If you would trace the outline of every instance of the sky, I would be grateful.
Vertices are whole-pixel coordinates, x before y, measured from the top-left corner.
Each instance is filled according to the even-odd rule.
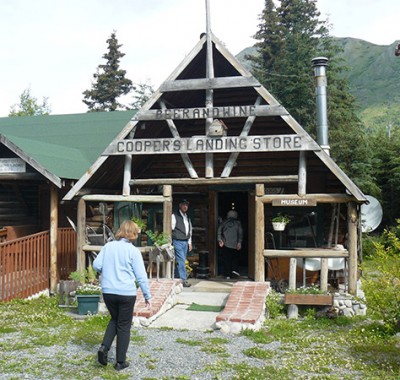
[[[0,79],[0,117],[8,116],[11,106],[19,103],[20,96],[26,88],[40,102],[47,97],[53,114],[86,113],[88,108],[82,101],[82,92],[91,88],[93,76],[99,64],[106,63],[102,57],[107,51],[107,40],[114,30],[121,45],[120,52],[127,54],[120,60],[120,68],[127,71],[126,76],[135,83],[149,83],[156,89],[169,76],[196,44],[200,35],[206,28],[206,0],[0,0]],[[328,19],[331,25],[331,35],[338,37],[354,37],[379,45],[389,45],[400,39],[400,31],[397,27],[400,10],[400,0],[317,0],[317,5],[323,19]],[[210,5],[211,30],[225,44],[229,51],[235,55],[245,48],[255,43],[252,36],[256,33],[260,15],[264,6],[264,0],[208,0]]]

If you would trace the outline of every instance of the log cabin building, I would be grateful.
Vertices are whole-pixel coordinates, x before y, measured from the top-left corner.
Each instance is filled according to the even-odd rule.
[[[76,240],[76,234],[72,232],[69,220],[76,223],[77,202],[61,202],[62,198],[93,163],[109,143],[121,133],[135,113],[133,110],[124,112],[73,114],[69,115],[52,115],[0,118],[0,244],[0,265],[1,269],[0,284],[0,300],[8,299],[12,296],[28,295],[26,288],[22,290],[24,281],[17,281],[21,273],[39,270],[50,283],[50,289],[55,293],[59,279],[67,279],[70,272],[76,269],[76,261],[69,257]],[[88,216],[88,222],[98,223],[103,218],[99,212],[94,209]],[[31,280],[29,285],[32,291],[43,290]],[[61,252],[67,256],[65,262],[60,263]],[[40,282],[44,289],[49,287],[47,280]],[[46,237],[41,236],[48,230]],[[61,250],[57,245],[64,245]],[[48,266],[52,269],[50,276]],[[32,233],[35,237],[28,238]],[[57,238],[61,233],[63,238]]]
[[[237,60],[208,28],[193,49],[85,173],[64,196],[63,202],[78,201],[78,269],[85,266],[87,252],[100,248],[87,244],[87,213],[90,206],[103,204],[103,208],[113,208],[114,228],[123,218],[135,216],[146,220],[150,229],[171,233],[171,212],[181,198],[190,200],[189,212],[193,223],[193,247],[210,277],[219,276],[223,265],[219,253],[216,238],[218,223],[232,209],[236,210],[243,225],[245,238],[240,256],[241,274],[255,281],[270,279],[274,272],[279,269],[279,275],[274,274],[275,280],[287,279],[290,287],[312,275],[298,265],[303,259],[318,258],[321,264],[320,278],[321,286],[326,287],[330,260],[337,259],[346,262],[348,290],[354,294],[356,290],[358,256],[360,249],[360,206],[367,201],[366,197],[330,157],[327,129],[321,129],[318,144],[272,95]],[[291,222],[283,232],[272,231],[271,219],[279,213],[290,215]],[[322,76],[326,60],[318,59],[314,62],[317,80]],[[147,244],[143,240],[141,249],[145,253]]]
[[[50,210],[50,203],[56,205],[55,215],[59,214],[56,222],[59,227],[70,226],[67,217],[76,221],[76,205],[71,202],[60,204],[63,197],[93,163],[112,139],[116,138],[134,115],[136,111],[123,111],[125,112],[76,114],[66,115],[50,115],[0,118],[0,228],[8,227],[12,233],[7,240],[42,230],[49,229],[51,225]]]

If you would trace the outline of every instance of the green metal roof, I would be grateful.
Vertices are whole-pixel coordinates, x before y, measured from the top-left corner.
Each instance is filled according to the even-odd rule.
[[[111,142],[123,129],[136,113],[136,111],[116,111],[114,112],[94,112],[82,114],[36,116],[24,117],[16,117],[0,118],[0,135],[4,136],[11,144],[15,145],[25,158],[30,158],[37,162],[41,167],[59,178],[68,179],[79,179],[91,166]]]

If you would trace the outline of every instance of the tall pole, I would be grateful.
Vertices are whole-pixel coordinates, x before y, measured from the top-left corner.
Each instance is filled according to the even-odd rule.
[[[58,272],[57,255],[57,242],[58,220],[58,191],[55,186],[51,186],[50,191],[50,290],[51,294],[55,294],[57,291]]]
[[[210,8],[209,0],[206,0],[206,45],[207,49],[206,70],[206,78],[210,79],[214,78],[213,55],[212,52],[211,29],[211,25]],[[214,178],[213,157],[213,153],[206,153],[205,160],[206,167],[205,170],[205,178]],[[213,108],[213,89],[206,89],[206,97],[205,104],[206,108]],[[209,128],[213,121],[213,118],[207,118],[205,125],[205,135],[208,135]]]

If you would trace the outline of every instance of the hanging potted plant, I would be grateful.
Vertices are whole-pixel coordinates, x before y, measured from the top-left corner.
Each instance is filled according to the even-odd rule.
[[[91,265],[88,268],[80,272],[78,271],[72,272],[69,277],[72,280],[77,281],[81,284],[76,288],[76,298],[78,305],[78,315],[97,314],[98,310],[98,305],[100,300],[101,294],[101,288],[97,279],[96,272]]]
[[[272,220],[273,229],[276,231],[283,231],[288,223],[290,223],[291,220],[289,216],[278,213]]]

